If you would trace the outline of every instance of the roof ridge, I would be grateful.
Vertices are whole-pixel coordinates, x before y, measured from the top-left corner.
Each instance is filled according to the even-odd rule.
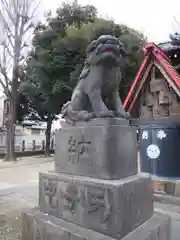
[[[170,60],[165,52],[159,47],[154,43],[148,43],[144,46],[144,50],[145,54],[144,59],[139,69],[133,82],[126,98],[123,105],[126,110],[128,110],[134,95],[137,90],[137,84],[141,84],[139,82],[141,81],[143,72],[146,70],[151,60],[151,58],[152,54],[155,58],[155,61],[159,61],[158,62],[167,74],[175,84],[178,89],[180,89],[180,76],[179,74],[173,67]]]

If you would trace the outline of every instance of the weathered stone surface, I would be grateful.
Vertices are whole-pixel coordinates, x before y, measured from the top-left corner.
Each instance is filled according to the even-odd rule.
[[[91,177],[105,179],[119,179],[127,176],[131,176],[137,173],[137,164],[136,160],[137,156],[137,136],[135,127],[129,127],[129,120],[119,119],[95,119],[89,122],[84,122],[78,123],[74,126],[65,126],[60,130],[56,132],[55,164],[55,171],[58,172],[71,174]]]
[[[142,240],[140,239],[147,240],[171,240],[171,221],[170,217],[164,214],[160,213],[155,213],[150,219],[143,224],[137,228],[132,232],[125,236],[122,240]]]
[[[150,176],[145,174],[136,175],[118,180],[103,180],[85,177],[82,177],[64,174],[52,173],[41,173],[40,175],[39,202],[40,210],[49,214],[79,225],[86,228],[90,228],[96,231],[110,236],[114,238],[118,238],[122,237],[133,230],[153,215],[153,205]]]
[[[101,234],[89,229],[84,228],[57,218],[41,213],[37,210],[33,210],[30,212],[26,212],[22,214],[22,221],[23,225],[22,230],[22,240],[82,240],[113,240],[115,239]],[[149,220],[137,228],[132,232],[121,239],[123,240],[170,240],[170,218],[167,216],[160,213],[155,213]]]
[[[113,36],[109,35],[103,35],[97,39],[92,41],[86,50],[86,57],[84,67],[78,79],[77,84],[72,94],[70,101],[63,105],[62,110],[62,116],[67,122],[71,124],[83,120],[87,121],[95,117],[113,117],[115,116],[123,118],[129,118],[129,114],[125,112],[124,108],[119,95],[119,85],[121,81],[121,70],[120,70],[123,60],[123,56],[125,56],[126,52],[123,45],[120,40]]]

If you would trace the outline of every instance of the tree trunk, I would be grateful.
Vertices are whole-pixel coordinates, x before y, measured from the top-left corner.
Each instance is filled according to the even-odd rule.
[[[9,107],[7,115],[6,130],[6,153],[4,161],[16,161],[15,146],[14,148],[15,138],[15,127],[16,111],[16,107],[14,102],[14,98],[13,97],[9,99]]]
[[[46,134],[46,143],[45,150],[45,154],[46,158],[48,156],[50,156],[51,149],[50,148],[51,133],[52,120],[52,116],[51,113],[48,113],[47,123]]]
[[[15,146],[15,132],[16,116],[17,102],[18,90],[17,92],[18,86],[18,68],[17,59],[14,59],[14,63],[12,81],[12,86],[11,91],[9,95],[9,106],[7,114],[6,133],[6,155],[4,160],[7,161],[16,161]]]

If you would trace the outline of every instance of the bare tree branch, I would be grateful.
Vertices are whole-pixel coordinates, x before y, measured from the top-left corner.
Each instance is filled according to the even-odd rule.
[[[33,27],[34,27],[34,24],[32,22],[24,29],[23,34],[26,34],[27,31]]]
[[[2,30],[4,30],[4,33],[2,34],[8,35],[6,36],[8,41],[11,45],[12,49],[14,47],[13,42],[14,36],[7,22],[6,18],[2,13],[0,10],[0,22]],[[3,36],[4,39],[4,35]]]
[[[15,136],[14,129],[14,125],[16,122],[16,108],[18,96],[18,89],[22,76],[23,78],[22,69],[22,65],[27,53],[25,53],[25,48],[30,38],[29,34],[30,34],[33,28],[33,24],[34,18],[38,7],[37,3],[41,0],[0,0],[0,84],[8,100],[8,109],[6,116],[7,143],[6,141],[7,150],[6,159],[9,160],[15,159],[14,136]]]
[[[180,27],[180,23],[175,16],[173,18],[174,22],[178,27],[179,28]]]
[[[18,78],[18,73],[22,63],[25,58],[24,53],[25,55],[24,49],[28,46],[27,41],[28,41],[27,37],[27,33],[30,33],[34,26],[33,21],[38,9],[40,4],[40,0],[0,0],[0,76],[1,74],[0,80],[0,84],[3,88],[5,93],[6,94],[10,92],[12,87],[12,81],[16,81],[15,86],[17,86]]]
[[[7,96],[9,96],[9,92],[6,87],[2,79],[0,77],[0,84],[2,85],[4,94]]]
[[[11,50],[10,52],[10,47],[8,46],[7,45],[6,41],[2,41],[4,42],[0,43],[0,45],[3,45],[5,49],[8,53],[11,58],[13,57]],[[6,59],[5,60],[6,62]]]
[[[7,65],[6,53],[6,49],[4,46],[3,52],[2,59],[4,63],[4,65],[3,67],[0,63],[0,68],[1,72],[3,75],[5,79],[6,86],[8,89],[9,83],[8,85],[9,81],[9,77],[8,79],[6,68],[7,70],[7,66],[6,63]]]
[[[9,21],[10,19],[13,25],[15,21],[15,20],[13,15],[11,14],[10,9],[8,5],[8,1],[6,0],[1,0],[1,1],[4,6],[6,12],[9,18]]]

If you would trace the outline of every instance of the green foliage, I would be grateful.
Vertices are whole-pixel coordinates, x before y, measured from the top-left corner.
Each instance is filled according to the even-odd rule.
[[[71,73],[74,71],[76,63],[78,62],[78,57],[82,59],[82,51],[84,56],[84,50],[87,45],[87,41],[83,41],[83,38],[77,38],[75,39],[67,34],[68,30],[66,30],[72,26],[74,28],[80,28],[83,23],[93,22],[96,15],[96,10],[92,5],[81,6],[75,3],[71,4],[63,3],[61,8],[57,9],[57,14],[54,19],[49,12],[47,15],[47,23],[43,25],[40,22],[35,29],[33,43],[33,48],[28,59],[25,79],[21,84],[19,90],[25,96],[29,103],[41,116],[45,116],[49,114],[52,116],[60,112],[62,106],[66,100],[70,97],[73,87],[75,84],[70,77]]]
[[[72,4],[66,3],[65,2],[63,3],[61,8],[57,9],[57,19],[61,21],[66,27],[66,28],[69,26],[75,26],[79,28],[80,28],[82,24],[90,22],[93,22],[94,18],[98,17],[97,16],[97,10],[93,5],[89,5],[83,6],[77,4],[75,0]]]

